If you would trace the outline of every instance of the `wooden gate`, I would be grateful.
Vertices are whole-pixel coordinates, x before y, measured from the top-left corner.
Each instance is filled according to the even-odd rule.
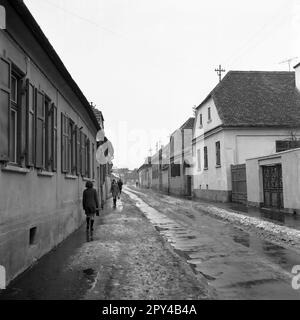
[[[283,204],[283,197],[282,174],[282,169],[281,164],[277,164],[279,165],[265,166],[262,167],[263,173],[263,183],[264,201],[264,205],[265,207],[274,208],[280,209],[284,207]]]
[[[232,165],[231,167],[232,187],[232,202],[238,203],[247,204],[247,194],[246,173],[246,166],[247,165],[244,164],[240,165]]]

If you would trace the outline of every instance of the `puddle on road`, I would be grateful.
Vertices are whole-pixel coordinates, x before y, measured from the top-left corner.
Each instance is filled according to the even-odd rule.
[[[290,280],[283,280],[283,274],[286,278],[290,273],[293,266],[300,264],[300,257],[292,251],[260,239],[256,236],[246,232],[233,226],[231,236],[233,241],[241,246],[241,250],[227,243],[223,251],[222,242],[218,244],[219,238],[212,241],[200,232],[190,229],[189,225],[173,220],[164,214],[158,211],[146,203],[133,192],[126,189],[125,193],[135,202],[137,207],[141,210],[163,237],[174,247],[175,251],[185,258],[195,272],[203,275],[211,285],[221,292],[224,298],[242,299],[241,298],[251,299],[285,297],[300,299],[299,293],[291,289]],[[274,276],[275,272],[272,265],[276,264],[277,276]],[[226,234],[225,240],[230,242],[230,237]]]

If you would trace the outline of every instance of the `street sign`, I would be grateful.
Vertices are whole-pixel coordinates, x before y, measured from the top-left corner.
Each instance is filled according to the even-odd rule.
[[[4,290],[6,287],[6,272],[5,267],[4,267],[0,265],[0,290]]]
[[[6,29],[6,11],[4,7],[0,5],[0,29]]]

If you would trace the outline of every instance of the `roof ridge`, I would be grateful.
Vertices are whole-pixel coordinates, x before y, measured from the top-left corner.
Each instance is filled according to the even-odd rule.
[[[255,70],[231,70],[226,74],[231,73],[267,73],[272,74],[270,73],[277,74],[293,74],[296,72],[292,71],[275,71],[277,70],[271,71]]]

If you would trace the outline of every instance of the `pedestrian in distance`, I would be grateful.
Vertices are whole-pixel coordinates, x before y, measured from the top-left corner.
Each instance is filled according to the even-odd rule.
[[[113,207],[116,208],[117,197],[118,197],[120,191],[119,188],[118,184],[114,178],[112,181],[111,187],[111,191],[113,199]]]
[[[122,189],[123,183],[121,179],[118,180],[119,193],[119,197],[118,197],[120,200],[120,196],[122,192]]]
[[[87,180],[86,184],[86,188],[83,193],[83,198],[82,202],[84,211],[85,211],[86,217],[86,228],[88,232],[89,228],[92,232],[93,230],[94,221],[95,217],[95,214],[99,215],[99,202],[97,192],[93,187],[93,183]]]

